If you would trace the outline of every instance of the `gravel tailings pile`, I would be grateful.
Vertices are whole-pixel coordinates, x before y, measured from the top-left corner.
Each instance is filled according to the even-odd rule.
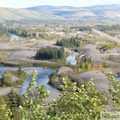
[[[83,61],[86,57],[87,60],[87,58],[91,58],[92,61],[97,64],[105,62],[109,64],[115,65],[116,66],[120,66],[120,48],[116,48],[103,52],[105,53],[101,53],[99,52],[101,51],[97,50],[97,46],[95,45],[88,44],[88,45],[82,47],[81,50],[83,51],[83,55],[82,59]],[[108,57],[109,55],[109,59],[107,60],[106,61],[106,57]]]
[[[107,76],[99,70],[90,70],[92,71],[88,71],[75,75],[74,77],[76,78],[85,80],[86,82],[90,81],[91,78],[93,78],[93,82],[95,83],[95,88],[100,91],[107,93],[109,93],[108,88],[109,90],[109,81]]]

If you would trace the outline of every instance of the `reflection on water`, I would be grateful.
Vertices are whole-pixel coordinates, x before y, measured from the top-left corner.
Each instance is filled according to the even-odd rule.
[[[59,91],[55,88],[53,87],[52,87],[48,84],[49,80],[49,75],[54,72],[57,71],[52,69],[47,68],[45,69],[42,67],[25,67],[21,69],[28,71],[28,77],[24,84],[22,85],[21,90],[21,94],[24,94],[25,93],[27,88],[29,85],[31,78],[31,74],[33,73],[29,71],[37,70],[38,71],[37,84],[37,85],[44,84],[45,85],[47,90]],[[66,60],[67,64],[69,62],[73,65],[77,64],[76,63],[76,60],[75,59],[78,53],[76,52],[74,52],[74,53],[68,56]],[[2,77],[2,73],[3,74],[5,70],[10,69],[19,69],[15,67],[0,67],[0,79]]]
[[[47,86],[46,87],[47,90],[51,90],[56,91],[56,88],[51,87],[48,83],[49,81],[49,75],[54,72],[57,71],[52,69],[47,68],[45,69],[42,67],[27,67],[22,69],[27,70],[37,70],[38,74],[37,81],[37,85],[43,84]],[[28,77],[26,81],[23,85],[21,89],[22,89],[21,95],[22,93],[23,95],[26,91],[26,87],[27,88],[30,82],[31,78],[31,72],[29,75],[28,73]]]
[[[19,40],[21,37],[22,39],[22,37],[15,34],[11,34],[11,40]]]
[[[120,81],[120,75],[119,77],[115,77],[116,79],[116,80]]]
[[[54,72],[57,71],[52,69],[47,68],[45,69],[42,67],[25,67],[21,69],[28,71],[28,77],[24,84],[22,85],[21,90],[21,94],[24,94],[26,92],[26,88],[27,88],[29,84],[31,79],[31,75],[33,70],[37,70],[38,72],[37,85],[44,84],[45,85],[47,90],[59,91],[55,89],[57,88],[52,87],[48,84],[49,80],[49,75]],[[0,67],[0,78],[1,78],[3,73],[4,73],[5,70],[10,69],[17,69],[19,68],[11,67]]]
[[[66,63],[70,63],[72,65],[76,65],[76,60],[75,59],[78,54],[78,52],[75,52],[71,54],[66,58]]]

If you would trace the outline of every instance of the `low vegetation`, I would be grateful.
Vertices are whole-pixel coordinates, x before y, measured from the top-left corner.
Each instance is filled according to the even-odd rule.
[[[0,37],[1,39],[6,38],[10,38],[11,36],[11,35],[7,30],[5,27],[0,27]]]
[[[92,28],[88,26],[80,26],[79,31],[92,31]]]
[[[42,86],[36,86],[36,74],[35,72],[32,76],[32,79],[27,90],[28,90],[26,94],[25,93],[25,98],[23,103],[17,100],[18,97],[12,97],[15,96],[14,92],[12,91],[9,93],[10,97],[9,96],[10,103],[9,101],[7,106],[7,104],[1,105],[0,110],[0,115],[1,119],[5,119],[9,120],[12,119],[16,120],[19,119],[23,119],[28,120],[33,119],[40,120],[38,119],[49,120],[53,119],[57,120],[76,119],[81,119],[85,120],[89,118],[89,120],[96,119],[100,118],[100,112],[103,111],[103,107],[101,102],[98,96],[98,94],[102,97],[100,92],[94,89],[94,85],[91,81],[90,83],[86,84],[86,88],[83,84],[81,87],[82,88],[78,88],[75,83],[68,86],[66,83],[67,78],[64,78],[63,83],[62,89],[63,91],[59,99],[52,101],[47,107],[47,104],[44,104],[42,103],[44,99],[48,96],[48,92],[45,90],[45,86],[41,85]],[[36,99],[32,90],[33,86],[37,93],[38,97],[37,99]],[[21,100],[21,98],[18,99]]]
[[[99,30],[104,31],[120,31],[120,25],[118,24],[114,25],[99,25],[97,26]]]
[[[47,97],[49,93],[46,90],[44,85],[36,86],[36,80],[37,76],[36,72],[34,72],[30,83],[27,89],[27,93],[25,94],[24,99],[23,99],[13,91],[9,91],[11,92],[5,97],[0,98],[0,102],[2,102],[0,109],[0,119],[11,120],[11,119],[15,120],[22,119],[29,120],[33,119],[40,120],[76,120],[74,119],[83,120],[88,120],[86,119],[93,120],[99,120],[101,117],[101,113],[105,113],[106,111],[104,107],[104,105],[106,105],[107,98],[102,93],[95,89],[94,88],[94,83],[90,81],[84,85],[83,83],[80,88],[76,86],[76,83],[74,83],[69,85],[68,86],[66,82],[68,78],[67,77],[63,78],[63,85],[61,86],[62,92],[59,98],[55,100],[54,100],[48,104],[43,104],[43,100]],[[119,98],[119,94],[120,86],[119,82],[115,81],[115,80],[112,74],[110,72],[109,76],[110,80],[110,88],[109,90],[113,97],[114,104],[119,106],[120,105]],[[36,93],[32,92],[36,90]]]
[[[3,61],[7,59],[7,58],[1,51],[0,53],[0,61]]]
[[[115,48],[120,47],[120,43],[119,45],[117,42],[108,42],[102,45],[99,46],[101,47],[98,47],[101,52],[104,52],[110,49],[111,49]]]
[[[55,86],[56,86],[56,82],[57,74],[56,72],[53,72],[50,76],[49,84]]]
[[[25,71],[21,70],[21,68],[17,69],[19,70],[7,70],[3,73],[2,77],[2,81],[1,86],[16,86],[20,85],[27,79],[27,75]],[[13,79],[14,76],[15,79]]]

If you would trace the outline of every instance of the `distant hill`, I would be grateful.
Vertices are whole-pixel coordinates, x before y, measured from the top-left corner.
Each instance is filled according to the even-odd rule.
[[[54,6],[39,6],[27,8],[29,10],[40,12],[45,14],[54,15],[62,17],[66,19],[73,20],[88,19],[95,19],[99,20],[110,19],[120,19],[120,4],[118,5],[100,5],[88,7],[76,7],[62,6],[58,7]]]
[[[5,8],[1,7],[0,10],[0,21],[34,21],[47,20],[58,19],[62,19],[58,17],[57,17],[53,15],[54,16],[49,15],[34,11],[32,11],[24,9],[19,9],[9,8]]]
[[[23,9],[5,8],[1,7],[0,10],[0,22],[3,21],[34,21],[49,20],[47,21],[54,20],[111,20],[109,19],[116,20],[120,20],[120,5],[97,5],[99,6],[83,7],[79,7],[61,6],[37,6]]]

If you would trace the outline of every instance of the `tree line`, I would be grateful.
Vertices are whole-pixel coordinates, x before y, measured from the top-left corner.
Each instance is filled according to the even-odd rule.
[[[64,38],[61,40],[57,40],[56,45],[59,46],[70,48],[73,47],[79,47],[80,45],[80,40],[79,40],[75,37],[76,38],[64,39]]]
[[[81,26],[79,29],[79,31],[92,31],[92,28],[88,26]]]
[[[99,30],[104,31],[115,31],[113,30],[117,31],[120,31],[120,25],[118,24],[114,25],[99,25],[97,26]]]
[[[55,59],[55,60],[59,59],[63,59],[64,57],[64,48],[52,48],[48,46],[44,48],[41,48],[41,49],[37,51],[35,58],[35,59],[40,60],[44,60]]]

